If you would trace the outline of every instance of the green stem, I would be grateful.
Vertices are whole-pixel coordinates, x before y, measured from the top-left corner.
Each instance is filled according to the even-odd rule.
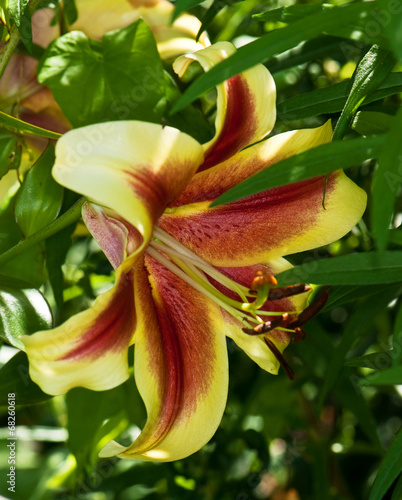
[[[22,240],[16,245],[1,255],[0,256],[0,266],[12,259],[44,240],[52,236],[73,223],[81,217],[81,210],[82,206],[86,200],[82,196],[75,204],[56,220],[46,227],[34,234]]]
[[[0,54],[0,78],[1,78],[6,68],[9,61],[12,56],[19,41],[21,37],[17,27],[14,23],[11,29],[10,34],[10,38],[3,50]],[[30,9],[31,16],[36,9],[38,5],[40,0],[31,0],[29,8]]]

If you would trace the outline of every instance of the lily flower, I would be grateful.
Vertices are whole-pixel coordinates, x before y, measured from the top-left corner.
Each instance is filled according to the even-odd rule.
[[[134,375],[147,410],[147,422],[139,437],[127,447],[111,441],[101,451],[100,456],[156,461],[178,460],[194,453],[210,440],[221,421],[228,392],[228,361],[225,335],[230,336],[240,348],[263,369],[275,375],[284,360],[282,352],[294,336],[303,336],[299,326],[307,319],[306,300],[308,287],[277,289],[273,275],[292,266],[282,256],[315,248],[331,242],[346,234],[360,218],[366,206],[366,194],[340,171],[330,174],[327,185],[326,210],[321,207],[325,179],[321,177],[269,190],[223,206],[208,208],[211,202],[226,190],[259,171],[287,157],[329,141],[332,133],[329,122],[318,128],[286,132],[263,141],[275,124],[275,84],[269,72],[263,65],[258,65],[218,85],[217,92],[216,132],[212,140],[203,145],[176,129],[138,121],[108,122],[70,131],[58,141],[53,175],[59,183],[87,197],[89,201],[83,208],[83,219],[116,271],[115,287],[97,297],[91,308],[77,314],[55,329],[22,337],[29,360],[31,378],[48,394],[61,394],[76,386],[103,391],[117,386],[129,378],[127,347],[135,343]],[[181,75],[192,61],[198,61],[206,71],[236,50],[230,43],[222,42],[178,59],[173,67]]]

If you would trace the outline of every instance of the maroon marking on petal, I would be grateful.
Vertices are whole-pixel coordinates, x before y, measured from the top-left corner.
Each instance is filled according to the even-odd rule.
[[[250,144],[251,139],[256,129],[256,124],[258,119],[253,96],[250,92],[245,78],[240,75],[238,75],[225,82],[226,104],[226,110],[224,123],[221,131],[218,137],[212,146],[205,154],[205,162],[199,167],[198,172],[205,170],[225,160],[233,155],[241,149]]]
[[[136,320],[135,319],[134,294],[131,273],[130,274],[121,276],[119,283],[110,301],[104,310],[100,312],[94,323],[85,331],[79,340],[77,346],[72,348],[68,353],[58,360],[78,360],[84,358],[94,360],[100,358],[106,351],[119,351],[129,346],[135,327]]]
[[[161,348],[152,358],[151,371],[157,370],[164,386],[163,395],[163,407],[162,412],[165,416],[164,426],[166,431],[175,420],[185,417],[196,410],[197,400],[208,394],[209,384],[209,375],[214,368],[215,357],[214,338],[215,332],[211,332],[211,326],[209,316],[205,314],[205,304],[199,293],[180,279],[151,257],[146,255],[146,267],[154,279],[154,287],[153,292],[155,309],[159,327],[157,333],[153,332],[154,339],[153,344],[159,344]]]

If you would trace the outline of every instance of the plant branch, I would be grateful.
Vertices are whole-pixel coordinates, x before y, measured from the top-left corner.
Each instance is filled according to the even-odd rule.
[[[0,256],[0,266],[12,259],[44,240],[52,236],[73,223],[81,217],[81,209],[86,199],[82,197],[69,209],[62,215],[49,225],[36,233],[22,240],[16,245],[1,255]]]
[[[11,29],[10,34],[10,38],[3,50],[0,54],[0,78],[1,78],[6,68],[9,61],[10,60],[21,37],[18,29],[16,25],[14,24]],[[29,7],[31,16],[36,9],[38,5],[40,0],[31,0]]]

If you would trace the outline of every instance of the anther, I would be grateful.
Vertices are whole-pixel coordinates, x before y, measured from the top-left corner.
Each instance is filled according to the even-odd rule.
[[[306,336],[306,334],[304,330],[299,327],[295,327],[294,332],[295,332],[292,338],[292,343],[298,343],[304,340]]]
[[[324,292],[318,297],[316,301],[311,304],[304,310],[302,312],[296,319],[287,326],[290,329],[294,329],[304,324],[317,314],[323,307],[328,299],[329,295],[326,288]]]
[[[256,270],[255,276],[251,284],[251,291],[255,291],[261,288],[265,285],[275,286],[277,285],[277,281],[276,279],[273,275],[269,274],[262,270],[258,270],[257,272]]]
[[[264,336],[264,340],[268,347],[274,355],[284,369],[287,375],[290,380],[294,380],[295,376],[295,375],[293,371],[287,362],[282,354],[271,340],[265,337]]]
[[[259,324],[255,327],[253,329],[245,328],[242,329],[245,333],[252,336],[255,335],[260,335],[267,332],[271,331],[284,323],[288,318],[288,313],[284,313],[283,315],[276,318],[274,320]]]
[[[285,287],[280,287],[270,290],[268,297],[268,300],[273,301],[282,299],[291,296],[303,293],[308,291],[312,289],[311,285],[299,284]]]

